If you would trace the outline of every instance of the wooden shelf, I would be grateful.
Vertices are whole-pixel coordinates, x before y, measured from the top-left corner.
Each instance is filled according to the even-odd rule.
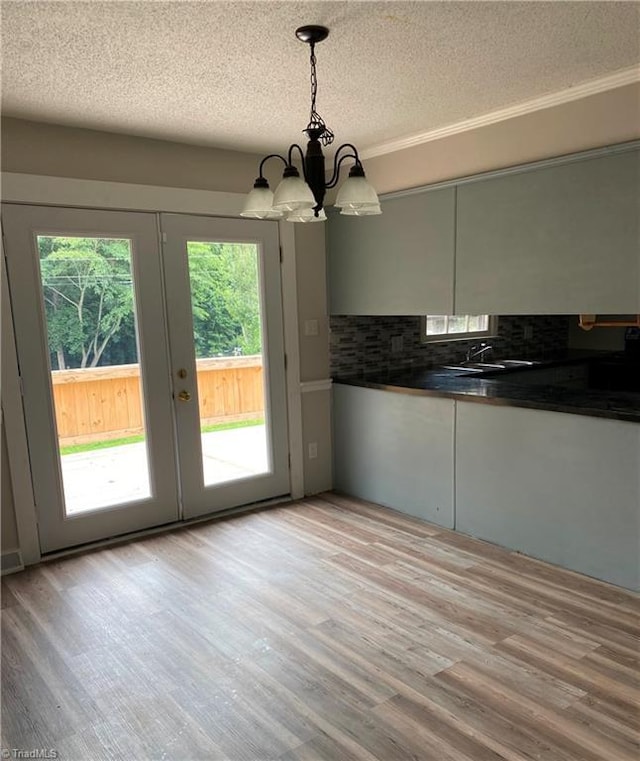
[[[640,315],[630,315],[608,316],[601,316],[590,314],[581,314],[579,317],[579,324],[582,329],[588,331],[595,327],[640,327]]]

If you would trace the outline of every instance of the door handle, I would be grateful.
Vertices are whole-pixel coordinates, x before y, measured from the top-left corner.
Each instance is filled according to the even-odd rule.
[[[186,390],[183,390],[178,393],[178,399],[182,401],[187,402],[191,400],[191,393]]]

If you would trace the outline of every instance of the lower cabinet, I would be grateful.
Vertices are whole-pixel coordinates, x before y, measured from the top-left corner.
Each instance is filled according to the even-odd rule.
[[[634,590],[640,590],[640,424],[565,413],[481,404],[335,384],[333,388],[334,464],[334,486],[341,491],[465,533],[590,576]]]
[[[345,385],[335,384],[333,388],[334,466],[334,486],[340,491],[393,508],[442,526],[452,528],[454,524],[453,498],[454,488],[454,404],[453,400],[389,392]]]
[[[640,587],[640,424],[546,411],[458,402],[456,418],[456,528],[460,531],[594,577],[636,590]]]

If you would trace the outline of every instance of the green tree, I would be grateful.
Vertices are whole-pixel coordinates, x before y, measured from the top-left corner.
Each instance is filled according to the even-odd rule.
[[[239,327],[239,333],[237,337],[237,345],[245,355],[257,354],[261,352],[261,331],[258,281],[257,258],[255,246],[250,244],[224,244],[223,249],[227,279],[224,296],[228,311],[234,321]]]
[[[57,359],[58,370],[73,366],[84,368],[97,366],[109,343],[119,331],[124,321],[133,321],[133,295],[129,243],[125,240],[96,238],[76,238],[41,236],[38,240],[41,259],[41,273],[47,316],[49,347]]]
[[[261,352],[261,337],[256,247],[250,244],[190,242],[188,246],[189,267],[196,357],[200,358],[238,353],[245,354],[255,354]]]
[[[238,328],[228,311],[223,292],[223,284],[226,280],[221,253],[222,244],[199,242],[188,242],[188,254],[194,339],[197,359],[230,354],[233,348]]]
[[[52,364],[60,369],[137,362],[137,350],[129,244],[127,240],[41,236],[38,240]],[[188,255],[195,348],[197,358],[261,353],[261,331],[257,252],[254,244],[188,242]]]

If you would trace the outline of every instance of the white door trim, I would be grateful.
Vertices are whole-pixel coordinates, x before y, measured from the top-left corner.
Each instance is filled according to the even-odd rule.
[[[1,172],[2,200],[6,202],[47,205],[112,209],[132,211],[173,212],[205,215],[238,217],[244,202],[245,194],[81,179],[42,175]],[[295,245],[292,224],[280,222],[279,226],[283,253],[281,269],[283,300],[289,430],[291,461],[291,495],[294,499],[303,496],[304,490],[302,432],[302,409],[300,379],[300,360],[297,310]],[[33,496],[29,505],[29,498],[15,498],[18,527],[23,563],[28,565],[39,561],[40,554]],[[6,408],[10,408],[15,424],[20,424],[26,452],[26,435],[17,365],[3,368],[3,388],[2,393]],[[11,471],[13,483],[31,483],[30,464],[18,455],[13,456],[15,467],[23,473]],[[6,332],[14,342],[12,322],[8,322]],[[18,441],[15,431],[12,435],[12,445]]]
[[[41,557],[34,497],[22,399],[11,307],[6,274],[6,266],[3,249],[0,244],[0,252],[2,263],[1,288],[2,316],[2,355],[1,359],[2,371],[1,385],[3,421],[7,442],[11,441],[11,446],[7,446],[7,451],[14,503],[19,546],[18,550],[22,566],[37,563]]]

